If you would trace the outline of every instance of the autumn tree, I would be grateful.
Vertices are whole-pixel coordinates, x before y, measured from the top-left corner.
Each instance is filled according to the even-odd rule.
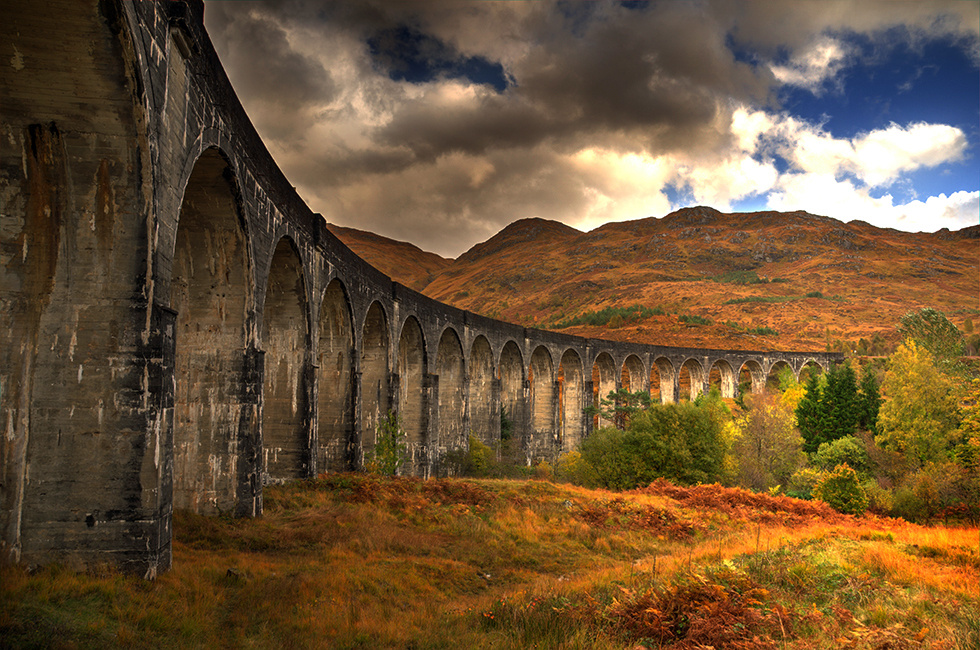
[[[962,353],[964,340],[963,334],[941,311],[931,308],[924,308],[916,312],[911,311],[902,316],[897,327],[905,342],[912,340],[921,348],[925,349],[938,360],[942,362],[958,357]]]
[[[889,361],[882,388],[885,398],[881,406],[878,419],[879,431],[876,441],[884,448],[902,453],[919,465],[945,460],[962,437],[960,430],[961,416],[959,405],[960,383],[940,370],[932,353],[913,339],[909,339],[899,347]]]
[[[780,485],[786,485],[790,476],[803,462],[805,457],[802,452],[803,440],[794,424],[793,411],[782,404],[776,395],[766,392],[749,395],[746,400],[750,409],[735,421],[736,435],[732,451],[738,465],[736,472],[739,484],[752,489],[761,490]]]

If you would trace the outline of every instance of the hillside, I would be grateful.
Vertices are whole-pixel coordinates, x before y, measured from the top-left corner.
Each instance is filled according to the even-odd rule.
[[[610,223],[585,234],[557,222],[535,219],[519,220],[436,271],[424,294],[464,309],[534,327],[551,328],[605,307],[660,307],[665,313],[633,322],[628,318],[602,326],[580,324],[562,329],[573,334],[673,345],[715,346],[736,349],[824,349],[828,343],[871,341],[875,335],[894,341],[896,321],[908,311],[930,305],[945,312],[959,325],[979,313],[980,269],[978,262],[979,225],[955,232],[913,233],[877,228],[861,221],[847,223],[803,212],[722,213],[709,207],[682,209],[665,217]],[[380,253],[391,267],[398,250],[390,248]],[[382,263],[365,251],[368,262]]]
[[[453,262],[433,253],[424,251],[413,244],[386,238],[369,232],[327,223],[327,228],[356,254],[393,279],[415,290],[420,290],[430,283],[439,272],[449,266]]]
[[[825,505],[710,485],[680,488],[661,480],[633,493],[614,493],[540,481],[381,479],[372,475],[335,475],[266,488],[266,510],[262,518],[205,517],[176,512],[173,569],[151,582],[107,570],[83,575],[61,567],[0,566],[0,647],[259,648],[717,648],[809,650],[832,647],[864,650],[977,647],[977,528],[926,528],[897,520],[840,515]]]

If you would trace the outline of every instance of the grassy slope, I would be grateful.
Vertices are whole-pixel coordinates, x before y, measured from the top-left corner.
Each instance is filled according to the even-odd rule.
[[[708,486],[686,489],[660,483],[634,493],[618,494],[536,481],[380,479],[366,475],[333,475],[321,480],[267,488],[265,517],[249,520],[178,515],[175,522],[174,568],[151,583],[117,574],[81,575],[55,567],[29,573],[22,567],[6,567],[0,575],[0,645],[7,647],[103,647],[568,648],[679,647],[776,648],[976,648],[980,642],[977,529],[924,528],[900,522],[842,516],[819,504]]]
[[[424,251],[413,244],[390,239],[362,230],[327,224],[327,228],[356,254],[393,279],[415,290],[420,290],[430,283],[434,277],[453,262],[431,252]]]

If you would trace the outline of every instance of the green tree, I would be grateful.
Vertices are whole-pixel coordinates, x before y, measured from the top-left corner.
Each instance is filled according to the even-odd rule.
[[[406,433],[402,428],[397,414],[389,410],[386,416],[382,417],[377,425],[377,439],[373,453],[373,457],[368,463],[367,467],[370,472],[386,476],[396,476],[405,460],[407,448],[405,443]]]
[[[795,410],[796,421],[804,442],[803,449],[808,453],[814,453],[824,441],[821,428],[822,396],[821,377],[816,373],[811,373],[806,382],[803,395],[800,399]]]
[[[868,503],[868,498],[860,483],[857,473],[849,466],[843,463],[827,474],[814,490],[814,496],[823,501],[839,512],[856,515],[861,514],[866,510]]]
[[[609,392],[606,398],[600,399],[600,407],[590,406],[585,409],[586,414],[591,417],[598,415],[607,420],[612,421],[617,428],[625,430],[628,426],[634,415],[642,410],[648,409],[651,405],[651,399],[649,393],[644,391],[631,392],[624,388]]]
[[[832,366],[826,377],[826,381],[821,400],[821,416],[824,440],[828,442],[855,434],[859,418],[858,399],[858,391],[856,375],[849,363],[839,365]]]
[[[879,433],[875,440],[884,448],[902,453],[918,465],[945,460],[951,451],[963,438],[960,431],[961,415],[959,405],[960,383],[945,373],[936,365],[934,355],[911,339],[901,345],[890,359],[882,386],[884,398],[879,414]]]
[[[869,478],[871,473],[871,459],[863,443],[857,438],[853,436],[847,436],[828,443],[821,444],[817,452],[813,457],[813,464],[823,470],[830,471],[840,465],[847,465],[852,468],[863,478]]]
[[[897,327],[900,334],[905,342],[912,340],[920,347],[925,349],[940,361],[944,362],[961,355],[964,341],[963,334],[941,311],[931,308],[924,308],[917,312],[908,312],[901,318]]]
[[[747,398],[750,409],[735,422],[736,436],[732,450],[738,466],[736,472],[739,484],[757,490],[765,490],[779,485],[786,486],[791,476],[802,464],[805,458],[802,452],[803,440],[794,424],[793,411],[782,404],[776,395],[766,392],[753,394]]]
[[[860,392],[857,405],[858,417],[858,428],[867,431],[876,431],[878,418],[882,399],[878,383],[871,369],[866,367],[862,374],[860,385]]]
[[[717,481],[721,475],[726,449],[721,422],[712,409],[686,402],[677,404],[655,405],[648,409],[635,412],[626,431],[611,427],[605,427],[596,431],[580,444],[581,458],[594,470],[596,486],[620,490],[634,488],[647,485],[656,478],[662,477],[684,484]]]

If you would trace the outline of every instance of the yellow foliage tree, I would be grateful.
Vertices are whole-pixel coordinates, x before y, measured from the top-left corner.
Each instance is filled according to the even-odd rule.
[[[883,448],[901,452],[921,465],[946,459],[960,438],[961,411],[959,405],[963,385],[939,369],[932,354],[913,340],[906,340],[890,358],[882,387],[884,400],[879,415],[880,434],[875,438]]]

